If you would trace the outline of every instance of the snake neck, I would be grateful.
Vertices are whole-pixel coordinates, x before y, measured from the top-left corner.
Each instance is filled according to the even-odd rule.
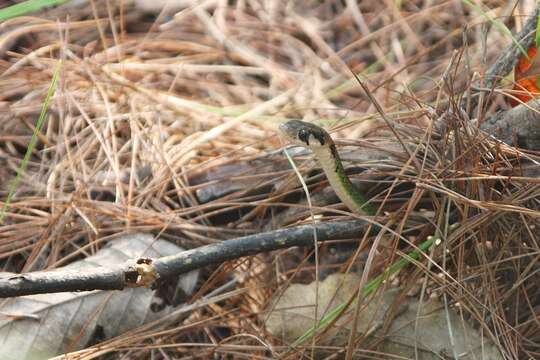
[[[367,204],[367,199],[352,183],[346,174],[334,143],[331,143],[324,147],[313,150],[323,169],[330,184],[341,201],[352,211],[358,214],[365,215],[375,215],[376,212],[370,204]]]

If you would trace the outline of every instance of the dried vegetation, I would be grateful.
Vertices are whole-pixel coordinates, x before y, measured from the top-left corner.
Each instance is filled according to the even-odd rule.
[[[189,248],[310,219],[299,183],[279,149],[281,145],[274,133],[278,122],[297,117],[334,129],[334,137],[342,139],[340,151],[359,168],[371,169],[355,176],[386,212],[394,214],[408,240],[418,242],[435,230],[457,220],[461,224],[433,254],[437,265],[408,266],[406,278],[396,279],[410,295],[425,281],[432,297],[445,294],[453,305],[458,304],[464,321],[473,321],[511,359],[540,357],[540,299],[538,209],[540,194],[538,179],[525,171],[539,156],[495,141],[461,116],[451,118],[447,132],[433,126],[449,108],[455,110],[461,98],[511,40],[463,1],[426,2],[328,1],[204,1],[172,13],[148,14],[130,4],[94,0],[84,6],[68,4],[38,15],[13,19],[0,24],[0,193],[3,200],[22,160],[58,59],[63,59],[61,79],[37,145],[0,228],[0,260],[4,271],[26,271],[54,268],[93,253],[115,234],[138,231],[152,232]],[[315,273],[310,250],[297,249],[243,259],[207,270],[189,310],[80,352],[81,358],[117,358],[119,352],[132,359],[209,357],[230,355],[234,358],[272,358],[285,355],[295,358],[305,349],[293,350],[265,332],[264,310],[273,292],[290,282],[310,282]],[[319,206],[315,211],[329,217],[344,216],[346,208],[333,205],[324,178],[311,160],[297,162]],[[482,8],[510,28],[519,30],[533,10],[534,2],[488,1]],[[409,152],[405,151],[351,74],[351,69],[363,78]],[[507,107],[503,93],[480,95],[484,106],[471,117],[486,117]],[[407,245],[394,239],[395,247],[376,260],[370,270],[374,276],[391,263]],[[406,219],[417,209],[428,209],[431,216],[413,228]],[[360,243],[369,250],[371,237]]]

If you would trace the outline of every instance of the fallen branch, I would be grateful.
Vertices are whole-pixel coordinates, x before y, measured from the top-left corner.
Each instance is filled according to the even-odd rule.
[[[496,113],[481,124],[480,128],[484,131],[492,135],[498,139],[510,145],[516,145],[522,148],[536,151],[540,150],[540,98],[531,100],[525,104],[521,104],[513,108],[503,112]]]
[[[96,268],[82,271],[54,270],[4,276],[0,275],[0,298],[12,297],[35,294],[74,291],[107,290],[121,290],[127,287],[148,286],[155,283],[155,280],[186,273],[192,270],[259,253],[297,246],[308,246],[313,244],[314,231],[316,231],[318,241],[324,241],[360,237],[367,222],[360,220],[345,221],[318,223],[314,225],[308,225],[251,235],[201,247],[182,252],[176,255],[153,259],[145,258],[135,259],[115,268]]]

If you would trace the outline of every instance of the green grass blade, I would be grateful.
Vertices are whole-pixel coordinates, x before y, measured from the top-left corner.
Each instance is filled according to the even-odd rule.
[[[537,19],[536,34],[535,38],[535,42],[536,48],[538,48],[540,44],[540,16],[538,16]]]
[[[1,9],[0,10],[0,21],[2,21],[19,16],[38,11],[44,8],[64,3],[70,0],[29,0]]]
[[[51,83],[49,87],[43,104],[42,109],[32,135],[31,139],[24,157],[20,166],[17,170],[17,174],[14,180],[11,182],[7,198],[0,212],[0,223],[2,225],[5,214],[17,187],[20,182],[22,176],[26,170],[30,157],[37,141],[37,136],[43,124],[49,105],[51,99],[55,92],[57,83],[62,65],[61,59],[57,64]]]

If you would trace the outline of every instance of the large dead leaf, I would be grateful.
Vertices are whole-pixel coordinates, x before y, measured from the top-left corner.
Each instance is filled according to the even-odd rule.
[[[151,304],[162,302],[151,289],[135,288],[122,291],[96,291],[76,293],[72,292],[34,295],[6,300],[0,305],[0,359],[5,360],[44,359],[63,353],[85,347],[89,342],[116,336],[147,322],[160,318],[172,311],[170,306],[156,312],[151,310]],[[135,234],[121,237],[113,241],[110,245],[87,259],[71,264],[63,268],[73,270],[88,268],[113,266],[130,259],[142,256],[149,257],[167,256],[183,250],[179,247],[164,240],[154,241],[154,236],[147,234]],[[180,278],[178,284],[182,291],[191,294],[197,282],[198,272],[191,272]]]
[[[460,360],[471,360],[475,359],[496,360],[503,359],[497,348],[487,336],[483,335],[466,321],[460,317],[454,308],[450,308],[447,315],[440,301],[432,300],[421,305],[420,311],[418,311],[420,304],[417,300],[408,300],[407,305],[407,310],[394,319],[389,330],[384,337],[384,342],[382,348],[384,352],[398,355],[408,358],[415,358],[421,360],[437,360],[443,358],[453,358],[454,354],[458,355]]]
[[[363,302],[357,324],[357,336],[368,336],[371,344],[383,353],[409,359],[435,360],[445,356],[452,358],[454,352],[462,359],[474,359],[497,360],[503,358],[491,340],[482,334],[458,315],[452,307],[447,314],[440,302],[435,299],[421,305],[416,299],[395,299],[400,289],[391,289],[384,292],[378,292]],[[315,314],[319,321],[328,310],[346,302],[354,295],[360,279],[356,274],[333,274],[318,284],[318,306],[316,306],[316,282],[307,285],[293,284],[281,294],[277,294],[272,304],[266,324],[267,330],[287,343],[293,343],[315,325]],[[355,306],[353,305],[316,342],[318,346],[347,346]],[[395,312],[389,329],[380,334],[380,328],[389,316],[391,307]],[[363,342],[354,358],[364,358],[361,348],[367,346]],[[323,350],[318,350],[317,356],[329,355]],[[400,301],[397,307],[392,306],[395,301]]]
[[[315,315],[319,321],[330,310],[348,301],[351,296],[355,296],[360,277],[354,274],[332,274],[319,284],[317,289],[316,282],[307,285],[299,284],[292,284],[283,294],[279,294],[271,307],[266,326],[269,332],[289,343],[293,342],[306,333],[315,323]],[[361,308],[361,319],[358,323],[357,332],[364,334],[370,332],[380,326],[393,299],[393,290],[385,294],[377,294]],[[320,345],[342,346],[347,343],[351,324],[351,319],[354,312],[354,306],[351,306],[316,343]],[[318,292],[318,302],[316,296]]]

